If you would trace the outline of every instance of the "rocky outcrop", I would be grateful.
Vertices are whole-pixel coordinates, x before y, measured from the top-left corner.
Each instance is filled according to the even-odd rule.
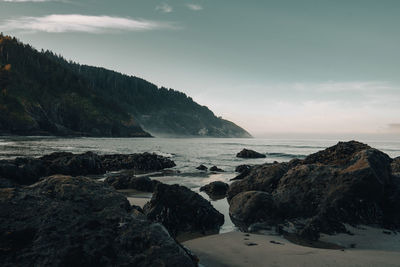
[[[224,172],[224,170],[220,168],[216,167],[218,166],[214,166],[209,169],[209,170],[213,172]]]
[[[213,232],[217,233],[220,227],[224,222],[224,216],[220,213],[211,205],[209,201],[205,200],[202,196],[183,186],[175,185],[158,184],[153,194],[151,201],[146,204],[143,209],[149,219],[163,224],[169,231],[174,236],[185,233],[190,233],[201,232],[199,233]]]
[[[96,182],[89,178],[64,176],[54,176],[42,180],[35,184],[22,188],[12,188],[0,189],[0,265],[5,266],[196,266],[188,254],[168,233],[162,225],[150,222],[143,216],[139,216],[139,211],[132,210],[126,198],[112,188]]]
[[[125,169],[141,171],[158,171],[167,168],[171,168],[176,166],[174,162],[168,158],[152,153],[142,153],[140,154],[124,154],[102,155],[100,156],[102,163],[104,167],[107,171],[116,171]]]
[[[264,154],[262,154],[253,150],[245,149],[243,149],[243,150],[238,153],[237,153],[236,157],[243,158],[264,158],[267,156]]]
[[[91,152],[87,152],[82,154],[75,154],[64,152],[57,152],[38,158],[17,158],[14,160],[4,160],[0,161],[0,176],[8,179],[12,181],[12,183],[24,185],[32,184],[38,181],[40,177],[43,177],[55,174],[62,174],[75,176],[79,175],[98,174],[102,174],[106,172],[98,155]]]
[[[116,189],[133,189],[145,192],[153,192],[155,187],[159,182],[155,180],[152,180],[148,177],[142,176],[144,177],[135,177],[130,175],[124,174],[120,174],[112,176],[106,178],[104,182],[109,185],[115,188]]]
[[[236,180],[240,180],[247,176],[250,173],[251,167],[250,165],[243,164],[245,165],[240,165],[235,168],[235,171],[241,173],[235,177],[229,180],[232,180],[230,181]]]
[[[165,157],[154,154],[146,153],[139,154],[113,155],[98,155],[92,152],[88,152],[81,154],[76,154],[65,152],[57,152],[37,158],[17,158],[14,160],[0,160],[0,177],[7,178],[14,184],[27,185],[32,184],[38,181],[40,177],[44,177],[56,174],[61,174],[74,176],[85,175],[96,175],[103,174],[107,171],[116,171],[124,169],[129,169],[139,171],[154,171],[175,166],[173,161]]]
[[[211,199],[215,200],[223,198],[226,196],[226,193],[229,187],[229,185],[228,184],[221,181],[214,181],[200,188],[200,191],[203,191],[209,195]]]
[[[254,223],[265,223],[283,224],[301,219],[305,223],[296,229],[297,233],[312,239],[317,239],[320,232],[329,233],[345,231],[344,223],[355,224],[380,225],[385,227],[400,228],[400,188],[398,180],[391,173],[391,159],[386,154],[359,142],[353,141],[349,142],[341,142],[334,146],[309,156],[304,160],[294,160],[288,163],[264,164],[253,168],[244,179],[231,184],[227,194],[230,205],[230,214],[234,222],[241,226],[248,226]]]

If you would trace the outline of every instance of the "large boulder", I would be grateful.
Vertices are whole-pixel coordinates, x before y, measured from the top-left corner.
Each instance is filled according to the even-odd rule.
[[[228,184],[221,181],[214,181],[200,188],[200,191],[203,191],[209,195],[211,199],[217,200],[225,197],[229,186]]]
[[[162,225],[150,222],[143,216],[139,216],[137,211],[132,210],[126,198],[112,188],[96,182],[88,178],[64,176],[53,176],[27,187],[0,189],[0,262],[2,266],[195,266],[190,256],[168,233]]]
[[[136,177],[126,174],[117,174],[119,175],[115,175],[107,177],[104,182],[108,184],[116,189],[133,189],[145,192],[153,192],[155,187],[159,182],[155,180],[151,180],[149,177],[145,176],[140,177]]]
[[[171,168],[176,166],[174,162],[168,158],[163,156],[158,155],[153,153],[144,153],[140,154],[124,154],[102,155],[100,157],[104,167],[108,171],[116,171],[125,169],[141,171],[158,171],[167,168]]]
[[[236,157],[243,158],[264,158],[267,156],[264,154],[262,154],[253,150],[245,149],[243,149],[243,150],[238,153],[237,153]]]
[[[189,233],[197,233],[218,232],[219,228],[224,222],[224,216],[215,209],[208,201],[198,194],[183,186],[175,185],[158,184],[153,194],[151,201],[146,204],[143,209],[149,219],[161,223],[169,230],[172,235],[177,236],[180,234]]]
[[[244,179],[231,184],[227,195],[231,206],[230,213],[234,221],[237,217],[240,223],[249,225],[258,222],[263,222],[285,223],[302,219],[305,224],[297,231],[306,237],[316,239],[321,232],[330,233],[344,231],[344,223],[354,224],[380,225],[384,227],[400,228],[400,184],[397,178],[391,174],[391,159],[386,154],[361,143],[352,141],[338,143],[337,145],[311,155],[304,160],[294,160],[288,163],[264,164],[253,168]],[[243,194],[249,191],[261,191],[267,193],[269,197],[252,197],[250,203]],[[253,212],[251,207],[264,207],[265,211]],[[256,194],[251,192],[251,196]]]

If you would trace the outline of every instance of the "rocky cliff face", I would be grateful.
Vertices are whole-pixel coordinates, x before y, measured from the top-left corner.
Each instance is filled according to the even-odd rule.
[[[246,131],[233,123],[216,117],[207,107],[201,106],[182,93],[171,89],[161,88],[139,78],[125,75],[101,68],[85,66],[70,62],[48,51],[38,52],[29,45],[25,45],[10,37],[0,35],[0,134],[41,135],[109,136],[120,137],[150,137],[150,133],[186,136],[243,137],[251,137]]]

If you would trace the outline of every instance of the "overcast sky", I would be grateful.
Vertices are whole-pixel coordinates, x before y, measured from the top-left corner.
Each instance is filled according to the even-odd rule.
[[[58,0],[0,0],[0,31],[14,36],[38,49],[48,49],[80,63],[106,67],[124,73],[141,77],[158,85],[185,92],[200,104],[208,106],[217,115],[233,121],[257,136],[275,133],[379,134],[384,133],[400,134],[400,1],[396,0],[328,0],[278,0],[274,1],[214,0],[176,0],[164,1],[142,0]]]

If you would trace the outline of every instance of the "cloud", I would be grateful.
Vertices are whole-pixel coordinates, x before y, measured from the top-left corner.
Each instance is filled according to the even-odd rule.
[[[156,10],[159,11],[163,12],[164,13],[169,13],[173,11],[173,10],[172,6],[169,5],[165,3],[163,3],[161,4],[157,6],[156,5]]]
[[[186,5],[190,10],[197,11],[203,10],[203,7],[201,5],[195,4],[186,4]]]
[[[78,32],[99,33],[119,31],[145,31],[163,29],[175,29],[179,28],[173,23],[167,22],[162,22],[139,19],[105,16],[93,16],[74,14],[59,15],[59,14],[50,15],[41,17],[21,17],[14,19],[9,19],[0,24],[0,30],[8,31],[41,32],[55,33],[74,32]]]
[[[400,123],[392,123],[388,124],[388,126],[389,130],[395,132],[399,132],[400,134]]]
[[[58,1],[56,0],[0,0],[0,2],[13,2],[17,3],[28,2],[43,2]]]

